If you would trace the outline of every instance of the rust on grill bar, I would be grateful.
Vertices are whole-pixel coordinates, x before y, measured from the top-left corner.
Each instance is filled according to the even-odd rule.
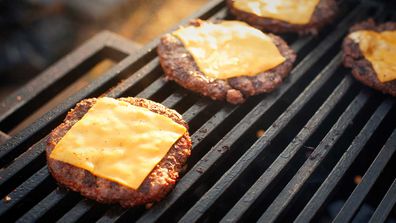
[[[396,99],[381,94],[358,83],[342,65],[341,43],[350,25],[373,16],[378,21],[396,20],[396,15],[384,2],[363,0],[338,0],[341,10],[340,15],[334,23],[322,31],[317,37],[288,35],[283,36],[298,54],[295,68],[279,89],[271,93],[252,97],[243,104],[236,106],[221,102],[215,102],[184,89],[165,79],[155,52],[158,38],[137,51],[131,42],[110,32],[102,32],[55,64],[21,89],[0,103],[0,143],[0,181],[0,217],[9,221],[27,222],[38,221],[81,222],[176,222],[279,222],[284,221],[309,222],[328,221],[345,222],[366,217],[363,221],[383,222],[396,219],[396,175],[394,171],[396,160]],[[86,199],[78,194],[59,187],[48,172],[44,153],[47,137],[51,130],[60,123],[69,109],[82,99],[102,95],[114,97],[133,96],[151,99],[177,110],[189,124],[193,146],[192,155],[188,162],[188,168],[174,189],[164,200],[155,204],[151,208],[139,207],[124,209],[116,205],[105,205]],[[7,135],[15,125],[20,123],[93,66],[104,59],[110,59],[116,63],[102,75],[12,137]],[[211,19],[234,18],[227,13],[224,0],[214,0],[180,24],[185,24],[192,18]],[[363,176],[356,185],[355,176]]]

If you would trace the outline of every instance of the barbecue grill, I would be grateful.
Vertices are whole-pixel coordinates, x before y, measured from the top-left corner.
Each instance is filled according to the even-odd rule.
[[[396,100],[363,86],[352,78],[349,70],[342,67],[341,43],[350,25],[372,16],[379,21],[396,20],[396,13],[383,2],[345,0],[339,2],[341,10],[339,18],[316,37],[283,36],[298,53],[298,60],[290,75],[276,91],[250,98],[244,104],[236,106],[209,100],[165,80],[155,50],[158,38],[138,51],[130,41],[109,32],[102,32],[71,53],[0,103],[0,129],[5,140],[0,149],[0,215],[2,220],[23,222],[40,221],[81,222],[91,221],[106,222],[174,222],[217,222],[247,222],[256,221],[267,222],[298,221],[346,222],[351,220],[378,222],[393,221],[396,217],[396,175],[395,171],[396,155]],[[48,133],[60,123],[69,109],[82,99],[103,95],[114,97],[133,96],[151,99],[177,110],[189,122],[193,145],[192,155],[188,162],[188,167],[173,191],[162,201],[151,206],[124,209],[117,205],[105,205],[86,199],[78,194],[59,187],[48,172],[44,152]],[[99,62],[107,59],[113,60],[114,65],[99,77],[66,99],[33,123],[10,138],[6,134]],[[212,19],[229,19],[224,1],[214,0],[195,14],[180,23],[185,25],[191,18]]]

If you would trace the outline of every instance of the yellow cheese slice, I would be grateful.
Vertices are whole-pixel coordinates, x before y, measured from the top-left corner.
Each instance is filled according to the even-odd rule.
[[[364,56],[372,65],[377,75],[378,80],[383,83],[394,80],[396,79],[396,31],[390,31],[378,32],[366,30],[360,30],[362,31],[357,31],[350,34],[349,37],[357,43],[359,43],[359,47]]]
[[[171,119],[167,117],[153,112],[145,108],[134,106],[126,102],[104,97],[98,99],[91,109],[75,124],[71,128],[56,146],[49,157],[64,162],[86,170],[97,176],[116,182],[136,190],[157,164],[166,154],[175,142],[187,131],[185,127],[175,122]]]
[[[296,24],[301,25],[309,23],[314,12],[316,7],[321,0],[234,0],[233,4],[235,8],[239,9],[239,10],[251,13],[256,15],[262,17],[284,21],[292,24]]]
[[[269,36],[243,22],[237,21],[224,21],[217,24],[204,22],[200,27],[190,26],[179,29],[172,33],[182,41],[187,50],[190,52],[201,71],[208,77],[216,79],[224,79],[241,76],[254,76],[260,73],[271,69],[284,62],[285,58],[281,55],[278,49]]]

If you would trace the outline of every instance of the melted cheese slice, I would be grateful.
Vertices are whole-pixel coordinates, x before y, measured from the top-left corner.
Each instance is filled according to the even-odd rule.
[[[128,103],[110,98],[100,98],[86,114],[75,124],[71,128],[56,146],[49,157],[64,162],[86,170],[97,176],[119,183],[130,188],[137,189],[143,181],[157,164],[166,154],[175,142],[187,131],[185,127],[175,122],[171,119],[167,117],[153,112],[145,108],[134,106]]]
[[[224,79],[241,76],[253,76],[273,68],[284,62],[285,58],[280,53],[278,49],[272,41],[270,37],[258,30],[242,22],[236,21],[224,21],[218,24],[208,23],[205,22],[198,27],[190,26],[179,29],[172,33],[182,41],[187,50],[190,52],[201,71],[208,77],[216,79]]]
[[[293,24],[300,24],[300,25],[309,23],[314,12],[316,7],[320,0],[234,0],[234,7],[242,11],[248,12],[254,14],[258,16],[263,17],[280,20]]]
[[[385,82],[391,81],[396,79],[396,31],[389,31],[379,32],[364,30],[360,31],[357,31],[350,34],[349,37],[356,42],[359,43],[359,47],[362,52],[364,56],[372,65],[375,71],[380,82],[384,83]]]

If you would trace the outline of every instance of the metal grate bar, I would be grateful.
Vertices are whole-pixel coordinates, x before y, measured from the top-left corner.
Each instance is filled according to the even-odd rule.
[[[36,205],[22,216],[23,217],[19,218],[17,222],[36,222],[46,213],[54,206],[62,201],[65,197],[66,192],[62,191],[57,188],[53,191]]]
[[[279,133],[294,116],[301,111],[301,110],[310,100],[323,86],[330,78],[338,67],[341,62],[342,55],[339,53],[310,84],[305,89],[299,96],[272,125],[266,132],[262,139],[256,142],[222,177],[189,211],[185,214],[181,220],[181,222],[192,222],[196,221],[205,213],[221,194],[223,194],[228,187],[238,178],[249,165],[266,147]],[[341,83],[333,95],[333,97],[338,96],[338,98],[344,94],[352,84],[352,80],[349,78],[345,78],[345,82]],[[330,110],[330,104],[328,100],[325,107]],[[321,113],[322,117],[325,113]],[[311,128],[311,133],[314,131]]]
[[[61,216],[63,217],[56,222],[60,223],[77,222],[78,218],[79,219],[87,212],[96,204],[94,201],[86,199],[83,199],[68,212],[65,215]]]
[[[86,63],[88,59],[93,57],[106,47],[110,47],[118,51],[124,55],[120,57],[132,54],[137,49],[135,45],[112,33],[107,31],[104,31],[88,41],[88,42],[71,53],[53,65],[43,73],[35,78],[22,88],[18,90],[0,103],[0,123],[15,116],[15,113],[22,109],[29,109],[26,107],[34,107],[31,102],[55,84],[57,84],[63,78],[70,73],[77,67],[82,65],[82,61]],[[47,95],[46,98],[52,97],[52,95]],[[59,67],[60,63],[62,68],[60,71]],[[39,101],[44,101],[42,97]]]
[[[313,152],[310,157],[298,171],[274,201],[263,214],[258,221],[261,222],[274,222],[291,201],[294,196],[300,190],[311,174],[316,169],[335,143],[344,132],[353,119],[361,110],[368,100],[369,94],[365,91],[361,91],[358,96],[354,99],[331,129]]]
[[[187,94],[186,93],[185,91],[180,90],[176,90],[176,92],[171,95],[162,102],[163,105],[169,107],[173,108],[175,106],[185,98]]]
[[[201,98],[182,115],[184,120],[189,123],[195,118],[196,118],[199,113],[207,109],[207,107],[213,102],[209,102],[209,99],[205,98]]]
[[[46,167],[42,167],[41,169],[21,185],[8,195],[11,199],[10,201],[6,201],[2,199],[0,203],[0,215],[2,215],[17,204],[27,196],[32,190],[40,185],[48,176]]]
[[[96,222],[99,223],[103,223],[114,222],[120,218],[120,216],[126,212],[126,210],[117,206],[112,208],[111,208]]]
[[[267,188],[270,183],[292,159],[302,145],[317,128],[323,120],[330,112],[331,110],[341,98],[345,95],[354,81],[349,77],[347,75],[343,80],[328,98],[302,129],[295,138],[288,146],[254,184],[239,200],[229,212],[223,217],[222,222],[234,222],[241,218],[242,216],[255,201],[263,191]],[[268,133],[253,146],[259,149],[266,146],[271,140],[268,135],[273,132],[269,128]],[[288,118],[289,112],[285,112],[272,126],[278,127],[282,123],[290,121],[292,117]],[[243,159],[250,160],[250,154],[246,153]],[[299,102],[297,103],[296,107],[298,107]],[[312,87],[308,87],[310,90]],[[290,109],[293,111],[296,109]],[[254,154],[257,156],[258,153]]]
[[[167,82],[164,77],[160,77],[152,83],[150,85],[137,95],[137,97],[144,98],[149,98],[153,96],[158,90],[164,87]]]
[[[396,191],[396,178],[387,192],[375,211],[370,220],[369,223],[372,223],[385,222],[392,209],[396,202],[396,195],[395,197]]]
[[[362,203],[364,199],[379,176],[384,168],[391,158],[394,153],[396,149],[396,130],[394,130],[392,134],[389,138],[386,143],[381,150],[362,178],[362,182],[356,187],[336,217],[335,216],[334,222],[341,222],[350,221]]]
[[[0,187],[1,187],[8,181],[24,168],[27,168],[31,162],[35,160],[44,152],[47,140],[47,137],[46,137],[42,139],[37,143],[20,156],[11,164],[4,169],[0,171]]]
[[[121,96],[124,92],[133,87],[139,82],[145,78],[146,76],[155,71],[155,69],[159,68],[159,62],[158,58],[155,58],[149,62],[135,73],[115,86],[114,88],[110,89],[110,91],[106,93],[106,96],[116,98]]]
[[[296,222],[305,222],[310,221],[322,206],[326,199],[334,189],[341,179],[344,174],[350,167],[361,151],[363,150],[364,146],[373,134],[391,108],[395,101],[387,100],[380,105],[356,137],[335,166],[329,175],[319,188],[296,219]]]

